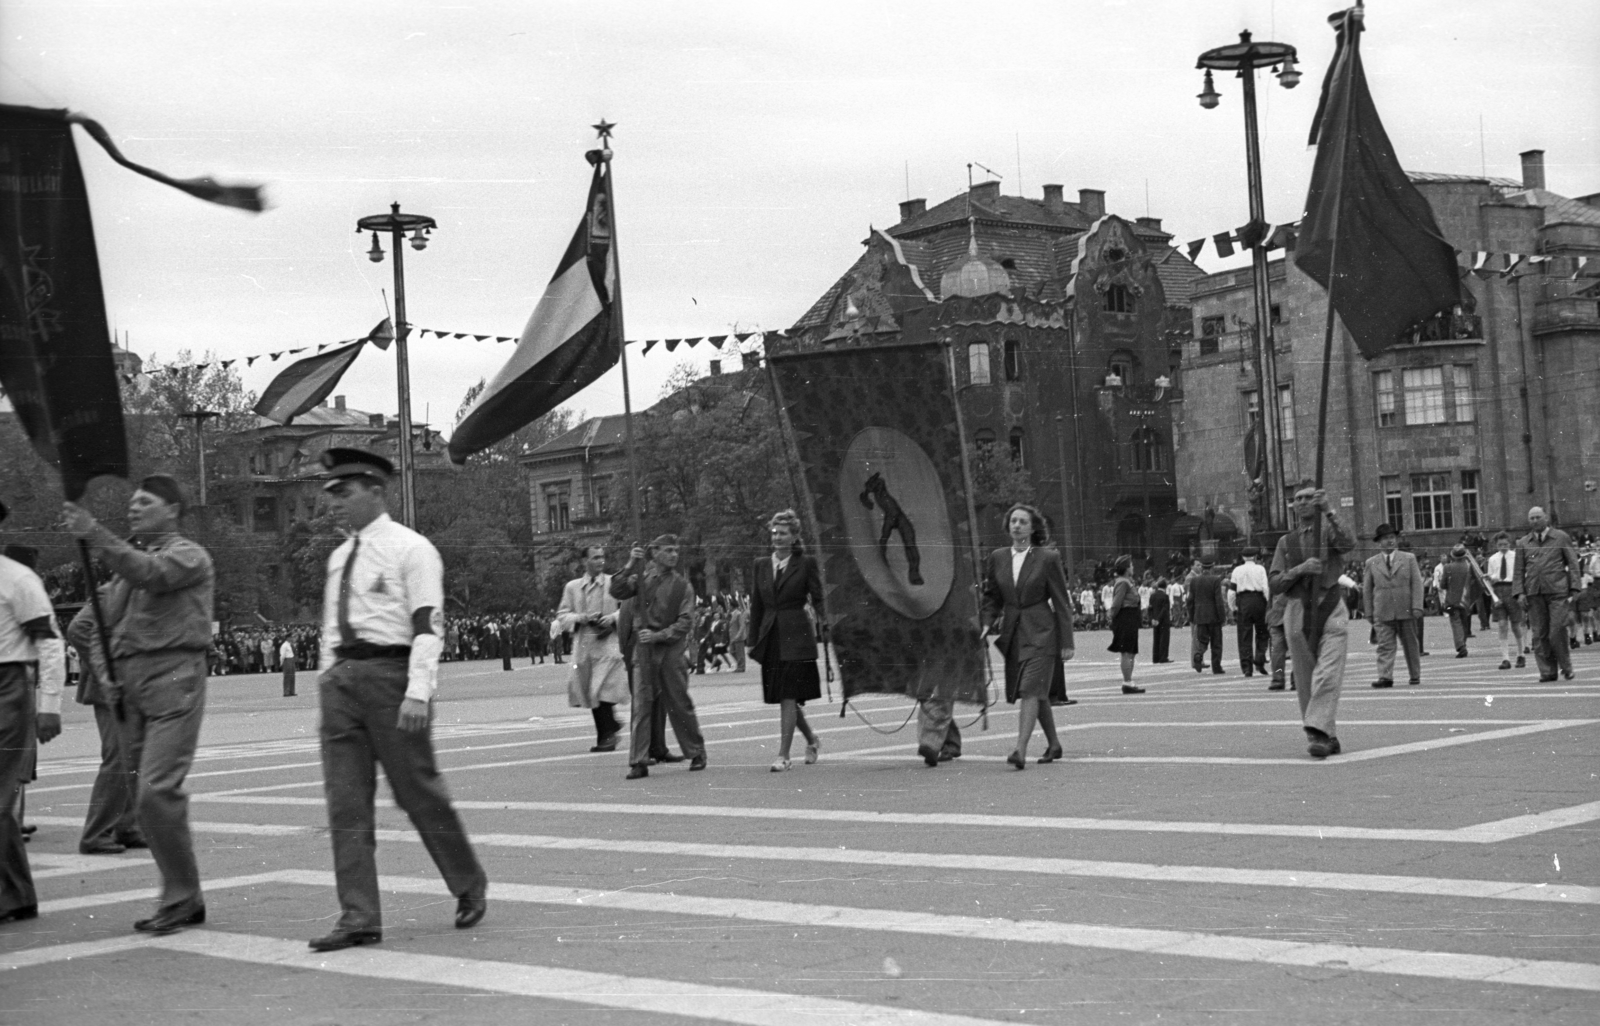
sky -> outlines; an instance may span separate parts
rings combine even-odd
[[[419,0],[7,0],[0,4],[0,102],[75,109],[101,121],[130,158],[173,175],[265,182],[273,208],[259,216],[207,205],[119,168],[79,132],[111,322],[144,358],[236,358],[361,336],[385,315],[393,262],[371,263],[355,220],[400,205],[439,221],[429,247],[405,260],[409,319],[415,327],[510,336],[519,334],[582,213],[594,121],[615,121],[615,190],[627,337],[640,340],[788,327],[851,265],[872,225],[890,226],[907,196],[938,202],[965,189],[970,161],[997,172],[1003,193],[1039,197],[1043,183],[1104,190],[1111,213],[1158,217],[1180,244],[1247,221],[1240,82],[1221,77],[1217,110],[1199,108],[1198,53],[1236,41],[1240,30],[1298,47],[1305,79],[1291,92],[1263,73],[1258,87],[1267,220],[1298,219],[1314,154],[1304,144],[1335,38],[1325,19],[1338,4],[1290,0],[1062,0],[1035,2],[490,0],[450,3]],[[1362,50],[1375,101],[1406,168],[1520,178],[1519,151],[1545,149],[1548,188],[1571,197],[1600,192],[1599,5],[1592,0],[1372,0]],[[411,338],[413,416],[448,433],[466,390],[509,358],[511,344]],[[354,409],[396,411],[393,350],[364,352],[339,389]],[[629,355],[635,409],[652,403],[677,363],[715,357],[705,348]],[[613,371],[567,404],[590,416],[622,410],[621,373]],[[243,369],[244,386],[259,393],[284,362]]]

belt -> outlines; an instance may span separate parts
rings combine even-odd
[[[352,644],[336,646],[335,653],[340,658],[356,660],[365,660],[387,658],[408,658],[411,651],[410,646],[396,645],[385,646],[364,642],[357,642]]]

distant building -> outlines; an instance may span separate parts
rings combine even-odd
[[[541,579],[553,569],[576,563],[576,554],[581,546],[607,543],[613,528],[613,502],[628,486],[627,454],[624,444],[624,416],[614,415],[588,419],[517,459],[526,483],[534,544],[535,574]]]
[[[1465,277],[1472,301],[1453,315],[1421,325],[1395,348],[1370,362],[1362,359],[1341,327],[1336,344],[1329,397],[1326,483],[1363,539],[1385,520],[1407,531],[1418,549],[1438,555],[1466,532],[1525,527],[1527,508],[1542,504],[1560,524],[1595,531],[1600,522],[1600,261],[1600,195],[1571,200],[1544,189],[1543,151],[1523,153],[1523,180],[1421,173],[1410,176],[1431,205],[1445,237],[1459,250],[1553,257],[1499,274],[1506,261],[1497,257],[1490,273]],[[1250,423],[1274,397],[1260,397],[1251,352],[1253,271],[1246,268],[1203,277],[1194,284],[1194,337],[1183,353],[1184,395],[1175,415],[1179,498],[1192,513],[1208,509],[1248,530],[1260,526],[1262,510],[1252,511],[1243,447]],[[1326,311],[1325,292],[1292,265],[1292,258],[1270,263],[1287,486],[1314,473],[1318,399]],[[1574,256],[1592,261],[1580,275]]]
[[[989,181],[929,209],[921,198],[905,201],[898,224],[867,237],[861,257],[791,328],[792,346],[806,350],[939,340],[953,348],[956,385],[971,453],[1010,459],[1027,470],[1042,507],[1068,548],[1072,565],[1130,552],[1163,566],[1178,518],[1168,405],[1182,396],[1179,341],[1189,332],[1189,287],[1203,272],[1171,246],[1158,218],[1125,219],[1106,212],[1103,191],[1084,188],[1075,203],[1065,201],[1061,185],[1046,185],[1040,198],[1005,196]],[[1005,537],[997,515],[980,517],[983,544],[1001,544]]]

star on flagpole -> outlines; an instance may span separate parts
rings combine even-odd
[[[616,127],[615,123],[611,123],[602,118],[601,122],[591,126],[597,131],[598,138],[602,140],[608,140],[612,135],[612,130]]]

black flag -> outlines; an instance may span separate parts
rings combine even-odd
[[[1309,141],[1318,148],[1295,256],[1297,266],[1330,293],[1330,301],[1363,355],[1369,360],[1396,343],[1402,333],[1427,317],[1451,311],[1462,299],[1454,248],[1443,238],[1430,207],[1401,168],[1369,92],[1360,57],[1361,14],[1359,8],[1332,17],[1338,36],[1337,51],[1325,78],[1321,100]]]

